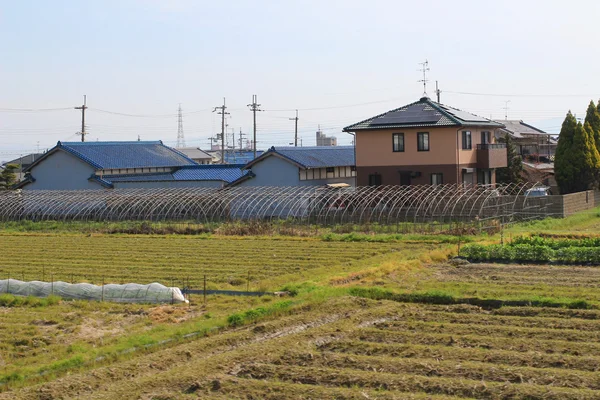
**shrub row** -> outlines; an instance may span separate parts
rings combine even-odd
[[[597,307],[585,300],[578,299],[558,298],[533,296],[515,299],[489,299],[474,297],[459,297],[449,293],[441,291],[411,292],[409,293],[398,293],[379,288],[366,288],[354,287],[349,290],[349,295],[377,300],[388,300],[400,302],[443,305],[466,304],[473,305],[485,308],[495,309],[507,306],[518,307],[528,306],[529,307],[543,307],[577,309],[593,309]]]
[[[600,247],[600,237],[589,237],[574,239],[556,239],[539,236],[532,236],[528,237],[524,236],[520,236],[513,239],[511,246],[518,245],[547,246],[555,250],[564,248],[575,247],[584,247],[589,248],[596,247]]]
[[[475,244],[467,245],[461,249],[460,256],[464,257],[473,262],[493,261],[510,262],[524,262],[543,263],[552,262],[562,264],[589,264],[600,265],[600,247],[566,247],[555,249],[549,246],[543,245],[514,244],[506,246],[500,245],[491,245],[487,246]]]

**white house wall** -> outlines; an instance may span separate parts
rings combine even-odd
[[[31,174],[35,181],[24,186],[23,190],[73,190],[100,189],[103,187],[99,184],[88,180],[91,175],[95,172],[95,169],[69,153],[59,150],[48,156],[38,164],[31,169]]]
[[[270,156],[252,166],[252,171],[256,176],[239,184],[241,186],[322,186],[333,183],[346,183],[352,186],[355,185],[355,177],[333,177],[322,179],[300,179],[300,174],[304,176],[304,171],[300,170],[297,166],[285,160],[275,156]],[[324,172],[322,176],[327,176]]]

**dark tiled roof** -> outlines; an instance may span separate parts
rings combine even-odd
[[[547,134],[547,133],[539,129],[525,123],[521,120],[505,120],[501,121],[499,120],[495,122],[501,123],[505,126],[504,130],[509,132],[514,137],[519,138],[523,138],[522,134],[529,135],[534,135]]]
[[[502,124],[464,111],[435,102],[425,96],[418,101],[373,117],[349,126],[343,129],[346,132],[352,132],[360,130],[367,130],[397,128],[452,126],[479,126],[502,127]]]
[[[355,165],[354,154],[354,146],[316,146],[314,147],[272,147],[265,153],[245,166],[245,168],[249,168],[254,164],[261,161],[265,158],[275,154],[296,164],[301,167],[306,169],[345,166],[351,166]]]
[[[58,150],[63,150],[77,157],[97,169],[114,169],[137,168],[160,167],[179,167],[189,165],[198,165],[194,161],[174,149],[164,145],[161,141],[134,141],[132,142],[58,142],[56,146],[35,162],[29,169],[36,165],[48,156]]]

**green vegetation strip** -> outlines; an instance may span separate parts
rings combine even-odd
[[[594,309],[598,307],[584,300],[563,299],[557,298],[533,296],[529,298],[504,300],[498,299],[486,299],[474,297],[457,297],[451,294],[440,291],[412,292],[406,293],[398,293],[379,288],[362,288],[357,287],[349,289],[349,294],[360,297],[368,298],[376,300],[390,300],[400,302],[430,304],[441,304],[445,305],[460,304],[469,304],[491,309],[512,306],[547,307],[577,309]]]
[[[470,261],[477,262],[489,261],[494,262],[522,262],[568,264],[583,264],[600,265],[600,238],[564,239],[555,239],[538,236],[530,237],[517,237],[511,243],[504,245],[491,245],[469,244],[461,249],[460,256],[465,257]]]

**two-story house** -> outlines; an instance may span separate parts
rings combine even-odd
[[[495,184],[495,169],[507,166],[507,158],[506,145],[495,142],[496,132],[503,127],[503,124],[457,109],[435,102],[424,96],[418,101],[346,127],[343,131],[355,134],[357,182],[357,186],[377,185],[445,184],[450,183],[479,184]]]

